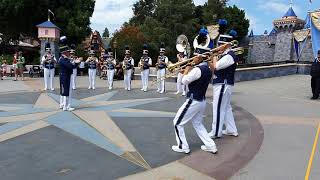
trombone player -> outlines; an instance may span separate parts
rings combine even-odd
[[[239,58],[237,57],[230,44],[231,40],[237,36],[237,32],[235,30],[231,30],[228,35],[223,35],[223,40],[220,38],[217,45],[228,44],[222,55],[222,58],[218,61],[218,57],[212,57],[212,62],[209,63],[210,69],[214,71],[213,86],[213,118],[212,129],[210,133],[209,133],[212,138],[219,138],[223,135],[227,135],[237,137],[238,135],[238,131],[235,122],[232,110],[231,101],[232,90],[234,85],[235,74],[237,63]],[[219,20],[219,24],[222,22],[227,22],[224,20]],[[226,129],[224,130],[222,129],[225,124]]]
[[[131,91],[131,82],[132,70],[134,66],[134,60],[131,56],[131,52],[129,46],[126,46],[125,49],[125,57],[122,63],[124,76],[124,82],[125,90],[130,91]]]
[[[148,48],[146,44],[145,44],[143,48],[143,55],[140,60],[139,65],[140,68],[141,66],[141,73],[142,87],[141,91],[147,92],[148,86],[148,80],[150,71],[150,67],[152,64],[152,60],[148,55]]]
[[[177,144],[172,146],[172,150],[176,152],[188,154],[190,151],[190,149],[186,139],[184,129],[184,125],[190,121],[192,121],[193,126],[204,145],[201,146],[201,150],[215,154],[217,152],[217,148],[215,143],[210,137],[207,131],[202,122],[204,113],[206,108],[206,92],[212,76],[212,73],[208,66],[206,62],[202,62],[202,56],[198,55],[193,59],[192,63],[193,67],[191,65],[187,66],[183,73],[182,83],[185,85],[188,85],[189,89],[187,96],[186,102],[181,106],[176,115],[173,121],[175,132]]]
[[[166,69],[168,62],[168,58],[169,57],[165,56],[165,47],[164,43],[161,43],[160,54],[159,58],[158,56],[158,61],[156,65],[157,67],[157,92],[161,94],[163,94],[165,91],[165,81]]]

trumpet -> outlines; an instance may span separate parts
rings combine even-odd
[[[127,65],[126,65],[129,59],[130,58],[125,57],[122,63],[122,68],[124,73],[125,73],[127,69]]]
[[[45,58],[46,58],[47,63],[52,63],[53,59],[53,56],[51,54],[47,54]]]
[[[71,59],[71,63],[77,64],[80,63],[80,58],[79,58],[76,56],[71,56],[70,59]]]
[[[230,45],[232,46],[237,44],[239,43],[235,40],[227,44],[224,44],[220,46],[202,54],[199,54],[203,57],[207,59],[202,62],[208,62],[210,56],[218,56],[222,54]],[[184,68],[189,65],[194,66],[194,62],[195,57],[193,57],[188,59],[187,59],[183,61],[172,64],[168,66],[168,71],[170,72],[174,72],[178,70],[180,70]],[[234,50],[236,55],[242,54],[244,52],[243,48],[235,48],[237,49],[232,49]]]
[[[141,71],[143,70],[144,62],[144,58],[142,56],[138,65]]]

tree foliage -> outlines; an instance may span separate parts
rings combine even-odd
[[[155,9],[156,7],[156,0],[139,0],[134,4],[132,9],[133,11],[134,16],[130,19],[129,24],[132,25],[139,25],[143,23],[147,17],[152,17]]]
[[[249,21],[245,17],[245,12],[235,6],[231,7],[226,7],[227,0],[208,0],[208,2],[200,6],[195,6],[192,0],[140,0],[133,5],[134,16],[130,19],[128,23],[124,23],[123,28],[133,27],[137,27],[143,35],[145,41],[143,41],[149,45],[149,53],[155,63],[156,59],[159,54],[159,50],[161,42],[164,42],[166,47],[166,53],[169,57],[169,61],[175,61],[176,54],[177,52],[175,47],[176,39],[180,34],[186,35],[189,39],[191,45],[199,29],[203,26],[217,24],[219,18],[223,18],[227,19],[229,23],[229,29],[235,29],[238,33],[238,39],[243,38],[248,33]],[[133,44],[139,53],[143,50],[141,45]],[[118,33],[116,39],[126,35],[123,33]],[[134,37],[130,40],[130,37],[126,37],[128,41],[134,41],[137,37]],[[119,46],[124,46],[127,42],[118,42]]]
[[[234,6],[230,6],[225,8],[225,12],[223,16],[222,17],[226,19],[228,22],[229,30],[232,29],[236,30],[238,34],[238,39],[240,40],[248,34],[248,29],[250,25],[249,21],[245,16],[245,11],[238,8],[239,7]]]
[[[105,37],[109,37],[110,35],[108,28],[106,27],[104,31],[102,36]]]
[[[132,56],[135,60],[135,65],[137,65],[141,57],[143,44],[146,40],[143,33],[141,31],[139,27],[133,26],[127,25],[129,26],[123,26],[120,30],[115,32],[112,40],[110,44],[113,46],[115,41],[116,41],[117,47],[116,46],[117,54],[117,59],[122,61],[124,57],[125,47],[125,46],[129,46],[132,54],[131,53]]]
[[[37,30],[36,25],[41,23],[47,20],[47,10],[50,9],[55,13],[55,19],[51,19],[56,25],[62,29],[61,35],[66,35],[74,43],[79,43],[89,34],[91,30],[89,26],[90,24],[90,18],[94,10],[95,1],[91,0],[58,0],[54,1],[46,0],[0,0],[0,32],[3,33],[6,41],[10,39],[17,40],[21,35],[33,37],[37,37]]]

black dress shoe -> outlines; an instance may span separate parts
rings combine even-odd
[[[317,100],[319,98],[317,97],[312,97],[309,99],[313,100]]]

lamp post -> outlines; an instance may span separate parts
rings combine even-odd
[[[115,41],[113,43],[113,47],[115,51],[115,59],[117,59],[117,39],[115,39]]]

